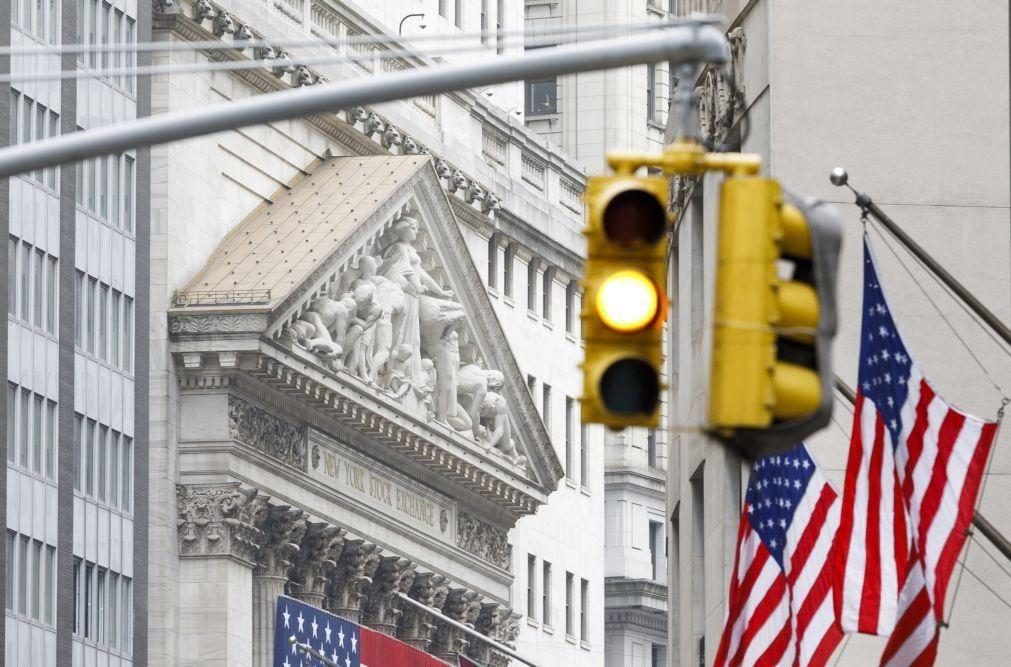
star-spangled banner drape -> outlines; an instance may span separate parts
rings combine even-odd
[[[835,615],[832,590],[836,580],[830,553],[839,519],[839,497],[801,443],[783,454],[759,458],[753,466],[742,511],[734,570],[731,575],[727,617],[715,661],[716,666],[824,665],[843,636]]]
[[[958,555],[964,544],[997,424],[961,412],[943,400],[912,358],[899,332],[879,279],[874,258],[865,235],[864,242],[864,285],[858,386],[835,557],[842,581],[837,594],[837,611],[844,631],[891,636],[880,662],[890,665],[932,664],[936,655],[938,626],[941,621],[947,588]]]
[[[275,619],[274,667],[322,667],[320,661],[297,649],[288,639],[294,635],[300,644],[307,644],[341,667],[446,667],[446,663],[403,642],[287,596],[280,596],[277,601]]]

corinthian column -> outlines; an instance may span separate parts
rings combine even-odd
[[[363,623],[384,634],[394,636],[396,632],[397,622],[402,613],[401,608],[402,603],[397,594],[408,592],[414,580],[414,565],[410,560],[396,556],[390,556],[381,558],[363,604]]]
[[[339,528],[322,523],[308,523],[298,551],[294,556],[290,589],[294,597],[315,607],[322,609],[326,595],[326,589],[333,576],[342,547],[344,539]]]
[[[185,666],[214,664],[229,667],[247,666],[251,663],[252,630],[252,574],[256,554],[262,535],[257,525],[266,507],[266,499],[257,497],[257,491],[241,488],[237,482],[211,485],[177,485],[177,513],[178,551],[180,560],[179,581],[180,604],[189,611],[180,618],[179,664]]]
[[[366,543],[362,540],[345,540],[330,589],[328,610],[358,624],[364,592],[372,582],[372,577],[379,564],[381,550],[377,545]]]
[[[257,558],[257,564],[253,574],[253,657],[251,664],[255,667],[268,667],[272,666],[275,623],[275,607],[278,596],[284,594],[292,559],[299,550],[299,545],[306,528],[306,523],[302,516],[302,511],[285,506],[270,506],[262,521],[261,528],[263,539]]]
[[[432,615],[412,605],[404,605],[397,627],[397,638],[422,651],[427,651],[435,627]],[[416,574],[413,582],[408,591],[408,596],[426,606],[438,610],[443,606],[449,590],[442,575],[424,572]]]
[[[431,653],[437,657],[451,664],[458,662],[458,656],[466,650],[470,643],[467,639],[467,635],[462,630],[436,618],[434,622],[436,628],[432,642]],[[453,620],[472,627],[481,609],[481,596],[475,592],[464,589],[450,589],[442,608],[442,613]]]

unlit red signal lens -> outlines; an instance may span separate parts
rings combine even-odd
[[[609,241],[630,247],[655,244],[662,240],[666,227],[666,215],[663,206],[653,194],[644,190],[632,189],[617,194],[607,205],[603,214],[603,230]]]
[[[608,276],[601,285],[597,293],[596,304],[597,313],[602,322],[611,329],[623,333],[633,333],[649,327],[657,318],[660,301],[658,289],[652,280],[640,271],[628,269],[618,271]]]
[[[617,361],[609,366],[602,375],[599,385],[600,398],[606,409],[615,414],[626,416],[651,415],[655,413],[659,401],[660,385],[656,369],[644,360],[635,358],[625,358]]]

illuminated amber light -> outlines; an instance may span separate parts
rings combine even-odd
[[[599,317],[604,324],[613,330],[624,333],[633,333],[644,329],[651,325],[657,318],[660,297],[656,286],[653,281],[641,272],[634,270],[620,270],[606,277],[597,294],[596,306]]]

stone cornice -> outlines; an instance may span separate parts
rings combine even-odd
[[[637,610],[625,609],[607,609],[605,613],[605,631],[620,630],[628,630],[641,632],[664,640],[667,635],[667,615],[660,613],[651,613]]]
[[[661,470],[636,467],[628,467],[614,468],[608,467],[605,471],[605,489],[631,489],[661,498],[665,498],[666,480]]]

